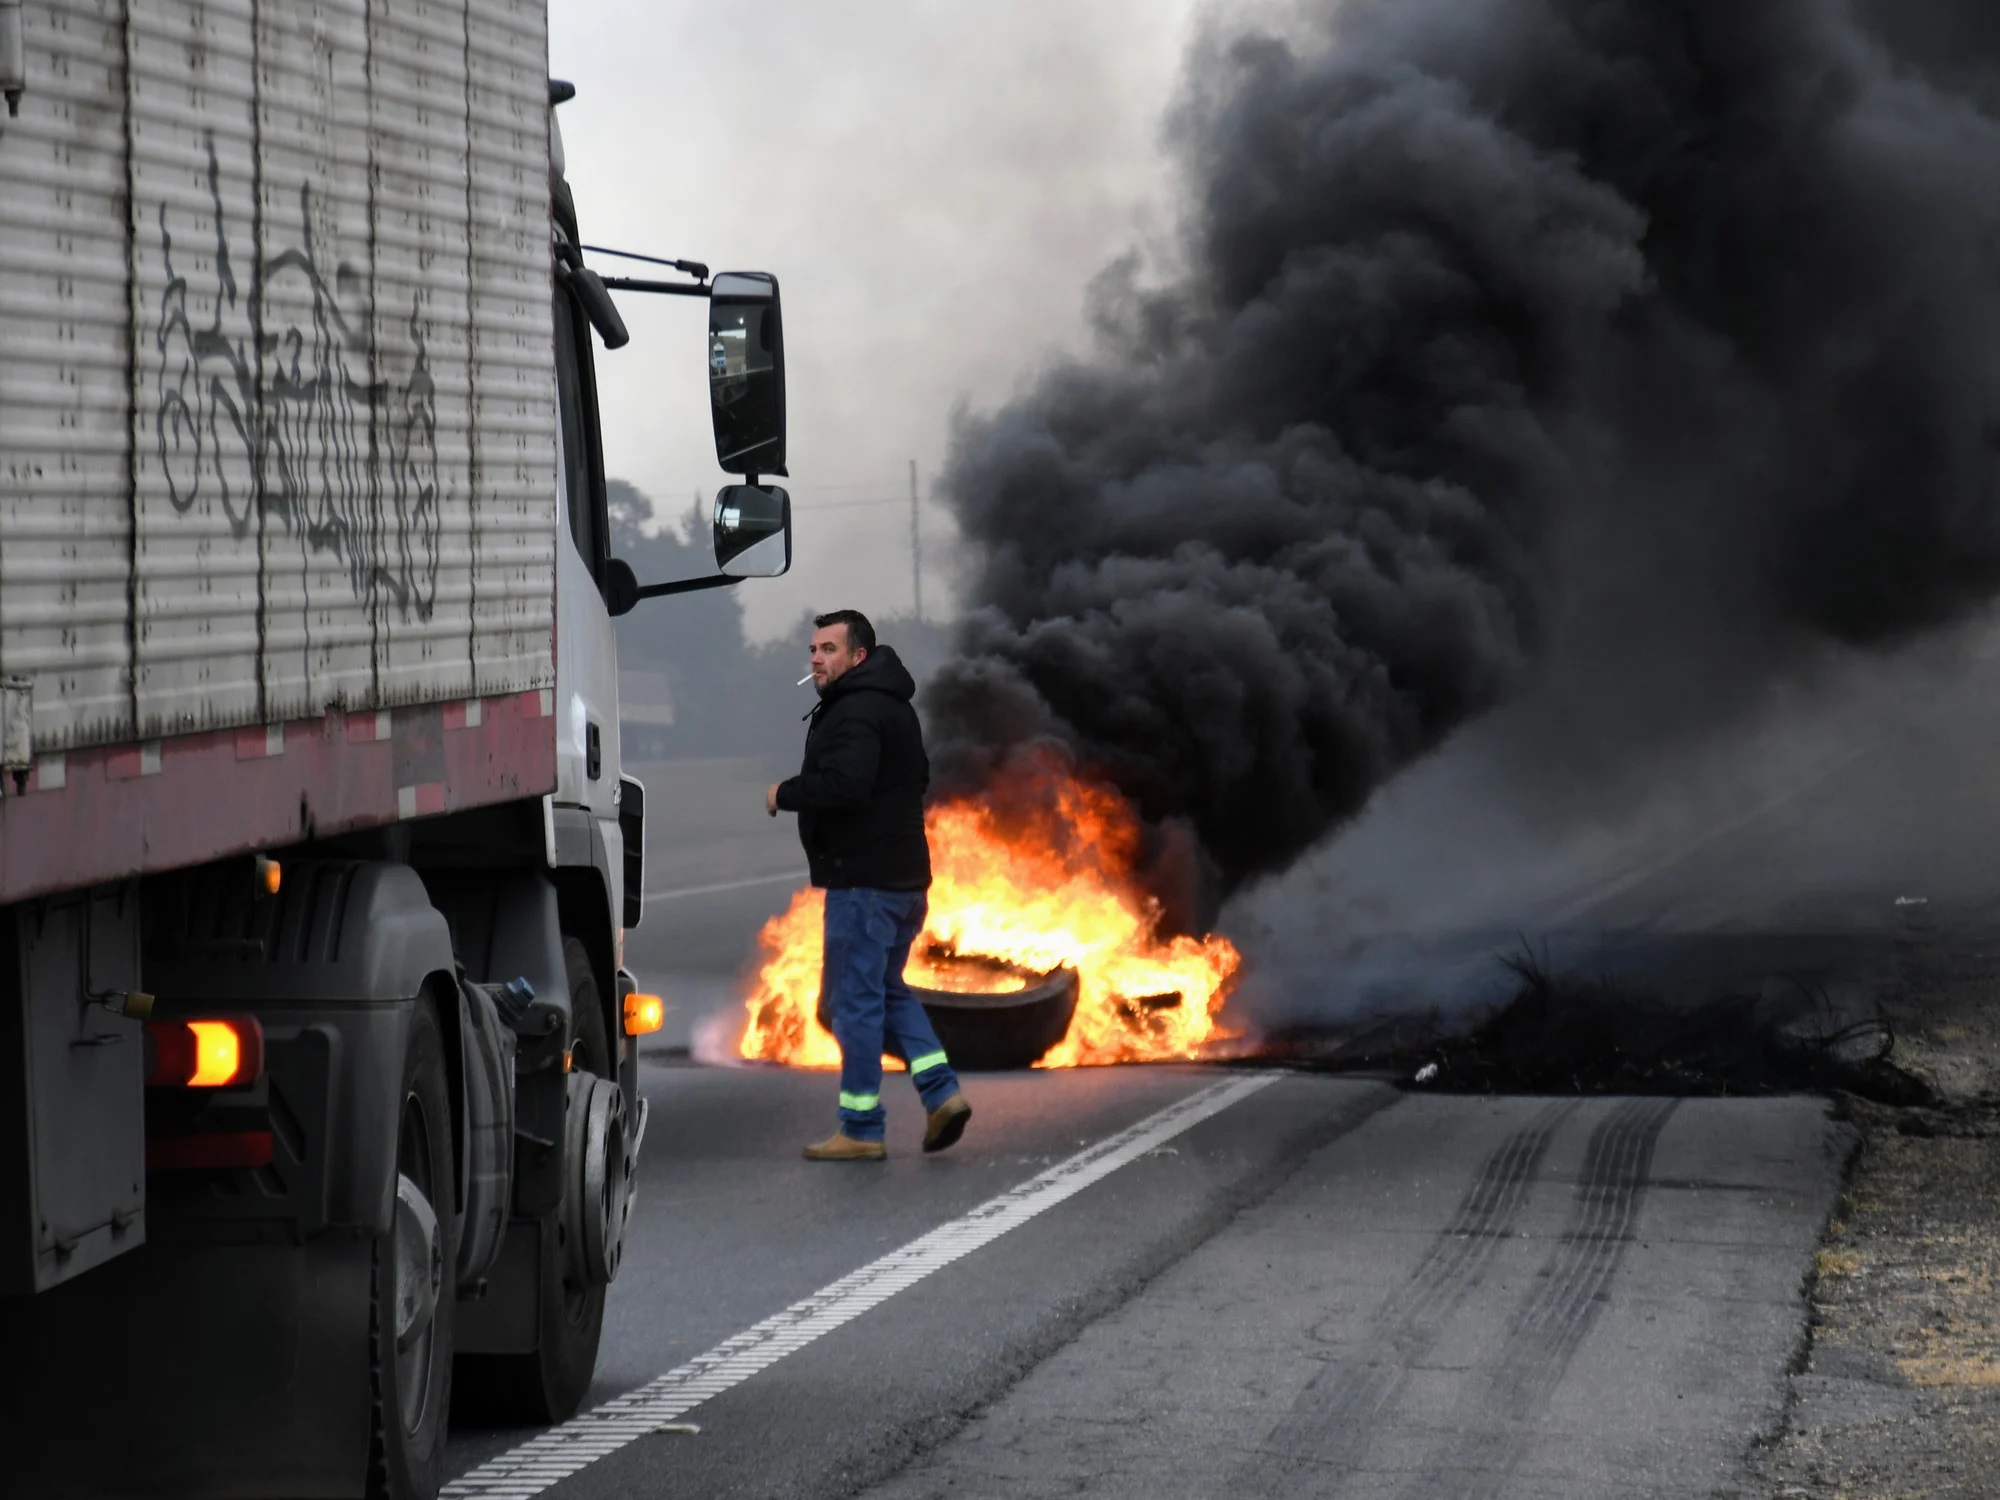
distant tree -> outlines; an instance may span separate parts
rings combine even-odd
[[[946,660],[950,649],[952,625],[898,615],[870,616],[880,643],[891,646],[921,687]],[[773,671],[780,663],[797,665],[793,680],[805,671],[808,643],[813,631],[813,613],[807,613],[787,632],[775,639],[749,648],[751,656],[771,661]]]
[[[750,647],[747,654],[751,665],[745,676],[761,685],[768,701],[783,697],[783,705],[773,700],[768,708],[753,711],[775,716],[788,710],[792,720],[809,711],[813,704],[810,688],[794,686],[807,667],[807,644],[813,632],[812,613],[807,613],[784,635]],[[880,642],[894,649],[921,688],[949,656],[951,625],[904,616],[870,616]],[[795,762],[803,733],[781,751],[765,752]]]
[[[623,734],[624,754],[635,761],[720,756],[757,756],[775,776],[795,771],[804,734],[801,720],[815,702],[811,688],[797,683],[806,670],[811,613],[780,637],[751,647],[745,638],[741,597],[733,587],[644,601],[614,623],[622,671],[664,676],[671,688],[674,723],[667,730],[628,721]],[[714,572],[708,518],[699,495],[677,525],[657,525],[663,517],[652,500],[628,482],[614,479],[607,484],[613,552],[630,564],[642,584],[703,576]],[[950,625],[895,616],[876,617],[878,639],[894,647],[920,685],[947,659]]]
[[[670,758],[741,753],[742,730],[734,699],[748,668],[741,602],[733,589],[724,588],[643,601],[615,623],[620,665],[625,671],[664,675],[671,685],[675,722],[668,731],[636,726],[626,735],[627,753],[637,758]],[[660,515],[652,499],[624,480],[607,482],[613,553],[629,563],[642,585],[702,576],[715,571],[699,494],[678,526],[655,527]]]

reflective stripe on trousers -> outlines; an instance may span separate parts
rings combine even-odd
[[[902,978],[908,955],[928,913],[926,893],[854,888],[826,892],[822,981],[842,1057],[839,1110],[842,1131],[857,1140],[883,1139],[885,1115],[880,1102],[883,1055],[906,1060],[925,1110],[934,1109],[960,1087],[927,1015]]]

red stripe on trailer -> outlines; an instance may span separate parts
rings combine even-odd
[[[262,758],[283,753],[285,742],[283,725],[261,726],[237,731],[235,738],[236,755],[239,760]]]
[[[163,765],[163,741],[154,741],[132,746],[124,746],[110,751],[105,757],[104,772],[107,778],[113,780],[127,780],[160,773]]]
[[[273,1160],[273,1139],[270,1130],[217,1132],[148,1138],[146,1149],[147,1171],[194,1170],[241,1170],[271,1165]]]
[[[385,711],[365,711],[345,717],[345,737],[352,742],[361,743],[389,739],[393,731],[392,715]]]
[[[417,817],[542,796],[555,788],[555,725],[543,712],[543,693],[533,691],[482,701],[477,723],[447,732],[446,704],[292,722],[278,738],[259,726],[42,757],[19,793],[11,776],[0,787],[0,903],[204,862],[226,856],[397,821],[404,813],[403,789],[413,790]]]
[[[445,729],[452,732],[481,727],[484,712],[481,699],[445,703],[443,713]]]

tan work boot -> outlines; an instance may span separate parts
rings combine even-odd
[[[823,1141],[808,1145],[803,1152],[805,1159],[815,1161],[878,1161],[886,1159],[886,1148],[883,1142],[858,1140],[838,1130],[834,1135]]]
[[[922,1149],[929,1154],[947,1149],[959,1140],[972,1113],[970,1106],[962,1094],[954,1094],[928,1113]]]

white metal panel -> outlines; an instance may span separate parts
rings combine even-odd
[[[124,37],[118,0],[69,1],[58,9],[30,4],[24,15],[27,69],[36,82],[15,119],[0,119],[0,674],[33,680],[33,741],[44,751],[124,738],[131,732],[129,604],[128,402],[130,346],[125,255]]]
[[[29,7],[30,80],[21,118],[0,131],[0,671],[35,677],[35,747],[42,752],[318,714],[551,686],[556,536],[554,398],[548,280],[546,38],[542,0],[51,0]]]
[[[256,453],[265,375],[257,334],[259,281],[254,36],[251,0],[150,0],[130,12],[131,218],[135,359],[133,389],[137,733],[150,739],[256,721],[260,714],[261,507]]]
[[[375,440],[367,291],[370,183],[367,0],[259,0],[257,37],[263,433],[262,453],[263,715],[268,720],[292,719],[373,702],[377,627],[370,605],[373,499],[368,455]]]
[[[559,692],[556,705],[557,803],[587,807],[594,815],[607,850],[611,912],[623,911],[623,859],[617,800],[622,759],[616,645],[612,622],[596,582],[565,527],[557,558]],[[598,775],[591,778],[589,750],[593,729],[598,742]]]
[[[546,168],[549,150],[546,79],[539,76],[546,51],[545,11],[541,0],[499,0],[473,16],[470,33],[471,209],[476,228],[472,308],[479,443],[474,482],[479,499],[474,537],[473,650],[477,691],[493,696],[537,686],[554,621],[549,547],[557,531],[554,434],[546,415],[554,409],[550,296],[539,280],[549,256]]]
[[[446,0],[375,0],[370,83],[375,130],[376,229],[376,342],[410,394],[388,412],[387,441],[395,457],[386,501],[378,691],[389,704],[471,694],[471,495],[474,437],[471,427],[471,234],[468,218],[468,131],[464,5]]]

